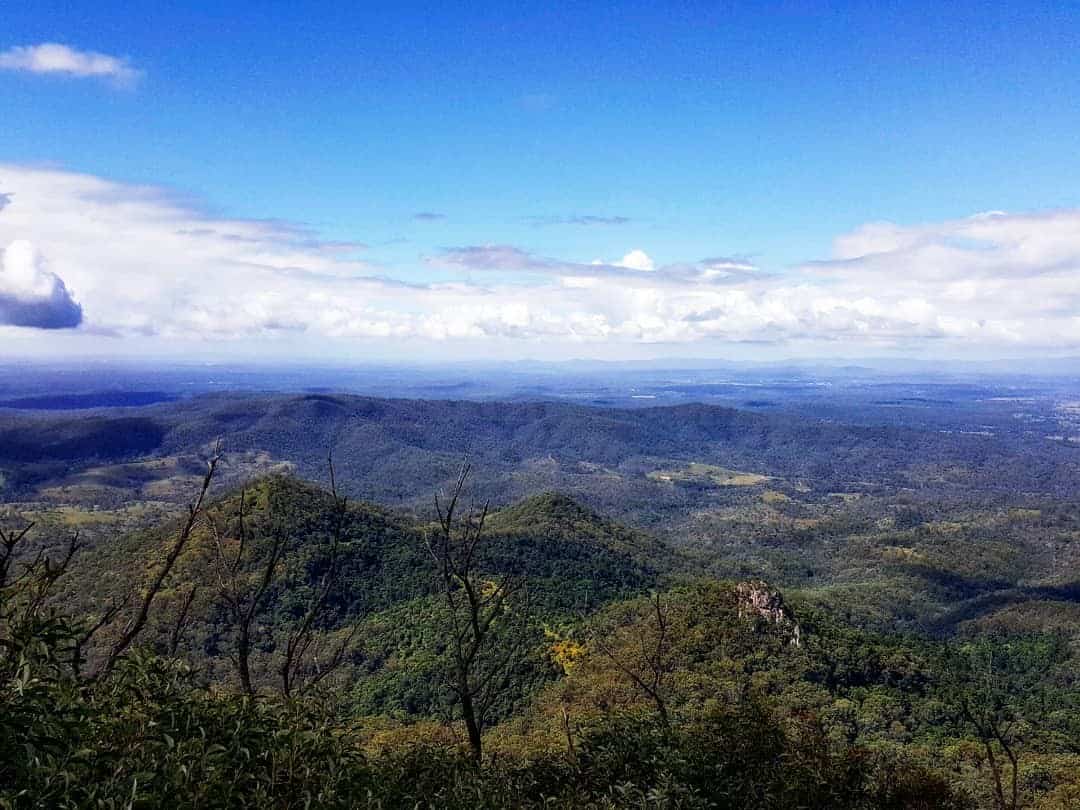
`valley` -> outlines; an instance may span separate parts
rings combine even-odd
[[[657,633],[657,617],[673,627],[658,691],[682,719],[718,712],[739,724],[751,722],[749,694],[784,725],[811,711],[830,750],[863,750],[928,769],[913,780],[944,778],[957,801],[989,802],[985,764],[961,719],[950,720],[951,677],[982,655],[1017,657],[1000,676],[1019,679],[1000,710],[1023,713],[1024,774],[1040,774],[1046,786],[1023,788],[1038,808],[1068,807],[1080,720],[1080,450],[1021,430],[976,430],[987,418],[945,430],[933,416],[868,423],[862,410],[849,421],[806,413],[800,405],[764,412],[703,403],[623,408],[544,401],[390,399],[331,393],[199,394],[120,408],[10,411],[0,415],[1,516],[6,527],[35,526],[20,547],[21,561],[59,554],[74,531],[82,546],[50,597],[65,613],[101,627],[80,651],[88,673],[103,667],[125,629],[121,619],[167,558],[210,458],[217,465],[207,499],[148,616],[140,651],[193,665],[197,688],[277,695],[284,672],[359,725],[350,733],[374,761],[424,746],[449,751],[459,747],[446,608],[431,554],[443,504],[463,461],[471,466],[464,508],[472,515],[487,506],[476,585],[498,595],[501,582],[522,582],[494,624],[515,638],[507,684],[485,708],[485,750],[520,763],[589,745],[594,730],[650,714],[651,692],[636,687],[636,667],[660,666],[640,646]],[[281,663],[299,637],[304,645],[294,672]],[[243,678],[237,677],[237,627],[244,627]],[[785,725],[784,740],[811,739]],[[919,410],[948,407],[920,401]]]

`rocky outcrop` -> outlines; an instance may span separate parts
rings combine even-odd
[[[736,590],[738,601],[738,614],[740,618],[747,616],[763,618],[789,637],[790,644],[797,647],[801,645],[801,633],[800,626],[784,602],[782,594],[760,579],[737,584]]]

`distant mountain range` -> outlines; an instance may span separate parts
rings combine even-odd
[[[703,463],[777,477],[815,492],[919,485],[934,470],[958,470],[950,485],[985,491],[1075,491],[1080,481],[1080,455],[1069,442],[1031,446],[1011,436],[994,436],[983,430],[946,432],[888,425],[851,425],[783,413],[760,413],[708,405],[620,409],[547,402],[495,402],[380,399],[347,395],[228,395],[203,396],[139,408],[52,415],[11,413],[0,417],[0,469],[7,478],[7,496],[96,464],[204,451],[219,438],[229,452],[263,451],[276,460],[293,464],[302,476],[318,480],[325,472],[327,453],[334,452],[347,491],[379,502],[400,503],[428,497],[468,456],[494,501],[505,502],[550,488],[575,493],[607,512],[619,514],[627,500],[665,496],[646,475],[671,463]]]

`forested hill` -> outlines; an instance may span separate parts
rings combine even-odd
[[[434,524],[366,502],[347,502],[339,514],[332,493],[290,476],[276,475],[253,481],[210,503],[171,579],[170,586],[149,633],[160,644],[166,644],[169,626],[186,594],[195,592],[186,614],[185,651],[211,678],[228,680],[234,650],[226,643],[235,622],[221,596],[236,588],[249,594],[262,576],[271,578],[257,605],[257,623],[262,629],[253,645],[252,670],[257,681],[270,681],[275,676],[269,663],[285,642],[285,636],[333,565],[333,586],[327,593],[318,633],[329,635],[358,620],[366,623],[369,648],[352,663],[369,669],[366,688],[404,675],[383,670],[387,658],[417,657],[407,669],[408,687],[386,686],[376,702],[381,710],[406,704],[433,712],[434,693],[414,694],[431,672],[423,662],[440,640],[431,634],[431,598],[438,584],[427,544]],[[607,520],[563,496],[546,493],[491,514],[476,564],[486,577],[528,576],[531,608],[538,620],[551,621],[587,614],[614,600],[638,595],[691,568],[687,560],[657,540]],[[171,521],[87,550],[67,580],[66,601],[93,615],[137,590],[175,541],[179,523]],[[111,641],[107,631],[97,640],[102,652]],[[96,651],[86,650],[91,663]]]
[[[646,493],[641,478],[665,462],[695,462],[783,478],[821,492],[852,487],[909,486],[961,487],[995,491],[1073,492],[1080,480],[1080,453],[1069,444],[1031,448],[1016,439],[888,426],[855,426],[782,414],[763,414],[705,405],[618,410],[546,402],[522,403],[389,400],[340,395],[270,396],[207,396],[134,410],[118,409],[73,415],[14,413],[0,415],[0,468],[7,496],[96,464],[197,452],[222,437],[231,452],[259,451],[295,466],[303,478],[323,477],[328,449],[334,448],[343,485],[350,494],[389,504],[427,498],[469,455],[490,497],[503,503],[547,489],[575,492],[609,513],[619,511],[616,501]],[[595,486],[597,474],[611,473],[605,487]]]
[[[225,453],[216,491],[270,475],[288,474],[325,485],[332,451],[340,490],[354,500],[380,504],[390,523],[409,531],[433,517],[432,499],[470,458],[475,496],[502,511],[492,516],[490,528],[537,546],[536,533],[586,520],[644,569],[662,569],[662,555],[641,538],[658,537],[670,547],[696,553],[700,571],[721,577],[761,577],[786,588],[815,589],[822,600],[843,601],[862,624],[947,635],[968,622],[1057,627],[1073,623],[1080,544],[1073,542],[1080,522],[1080,452],[1071,441],[1048,441],[1039,426],[997,435],[894,426],[858,426],[782,413],[764,414],[706,405],[622,410],[546,402],[521,403],[402,400],[322,395],[212,395],[143,407],[72,413],[0,412],[0,500],[46,534],[78,528],[86,545],[115,547],[114,538],[165,520],[188,500],[218,439]],[[596,514],[630,527],[617,530]],[[573,560],[572,542],[561,551]]]
[[[1078,793],[1080,712],[1075,635],[1056,631],[965,632],[949,642],[868,631],[849,620],[851,601],[836,589],[785,595],[761,580],[719,581],[667,544],[603,516],[567,496],[548,491],[489,513],[481,528],[482,494],[472,490],[448,523],[364,502],[349,501],[292,476],[276,474],[249,481],[173,520],[68,555],[54,544],[44,557],[11,557],[23,530],[5,527],[0,546],[0,807],[115,806],[392,808],[645,807],[879,810],[1073,810]],[[135,644],[122,645],[142,614],[149,615]],[[468,717],[478,717],[476,738],[463,732]]]

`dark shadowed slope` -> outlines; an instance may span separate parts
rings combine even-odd
[[[388,504],[424,499],[455,472],[463,457],[470,457],[491,498],[502,503],[552,488],[579,494],[604,511],[618,511],[614,502],[645,498],[657,488],[644,483],[644,476],[673,462],[698,463],[780,477],[823,493],[852,486],[960,487],[998,491],[1073,492],[1080,477],[1080,454],[1069,445],[1026,446],[1019,440],[885,426],[852,426],[788,415],[764,414],[700,405],[631,410],[603,409],[555,403],[517,403],[386,400],[349,396],[311,395],[303,396],[212,396],[148,407],[137,418],[122,413],[89,417],[8,415],[0,418],[0,471],[25,486],[56,474],[54,465],[36,469],[33,464],[59,459],[76,466],[100,460],[197,452],[221,437],[230,451],[263,450],[279,461],[292,462],[304,478],[324,475],[326,453],[333,447],[342,481],[350,493]],[[595,486],[598,475],[608,479],[604,487]]]

